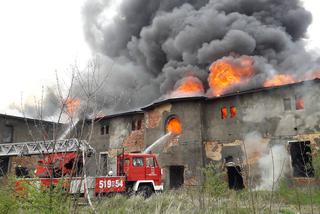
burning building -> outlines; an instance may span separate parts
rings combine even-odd
[[[148,147],[156,142],[163,141],[149,151],[157,153],[160,165],[164,170],[164,179],[166,186],[172,188],[184,185],[198,185],[201,181],[201,169],[210,163],[218,164],[226,174],[230,188],[241,188],[247,185],[247,176],[253,176],[256,188],[268,188],[269,176],[273,176],[268,171],[272,165],[280,165],[282,172],[274,171],[276,178],[281,176],[311,178],[315,175],[311,159],[319,152],[320,134],[320,116],[319,105],[320,79],[316,79],[277,86],[272,86],[256,89],[225,94],[213,97],[196,96],[192,97],[168,98],[151,104],[145,107],[140,111],[134,111],[102,117],[95,120],[92,145],[97,145],[101,169],[98,173],[106,175],[107,171],[115,169],[115,156],[123,150],[132,152],[143,151]],[[268,156],[272,151],[275,159],[270,163]],[[252,169],[248,173],[248,165]],[[103,166],[108,166],[106,171]],[[279,156],[282,160],[277,161]]]
[[[258,188],[268,188],[270,161],[270,154],[282,159],[272,158],[273,164],[278,160],[276,169],[289,176],[300,177],[312,177],[314,173],[312,158],[319,149],[320,130],[319,123],[319,58],[311,54],[305,49],[303,40],[307,29],[312,20],[311,14],[305,10],[300,0],[241,0],[237,1],[219,0],[154,0],[122,0],[116,16],[109,23],[103,19],[111,2],[94,1],[86,2],[83,10],[85,36],[93,52],[102,57],[101,69],[106,72],[100,77],[87,75],[89,84],[75,83],[74,97],[85,100],[92,95],[98,109],[121,113],[114,113],[78,124],[76,129],[85,124],[84,131],[79,136],[87,139],[97,152],[93,158],[89,160],[89,175],[106,175],[109,170],[116,171],[115,156],[123,151],[150,151],[158,154],[167,187],[178,187],[182,185],[197,185],[201,180],[201,169],[211,162],[218,164],[227,174],[230,188],[243,188],[249,176],[253,176]],[[75,100],[65,103],[77,107],[81,101]],[[97,84],[98,79],[103,79],[105,84]],[[93,89],[96,83],[100,90]],[[75,112],[73,107],[68,111]],[[89,83],[92,78],[93,84]]]

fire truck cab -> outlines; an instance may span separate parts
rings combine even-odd
[[[117,157],[117,172],[116,176],[97,177],[96,182],[95,193],[100,194],[120,192],[125,192],[129,194],[135,193],[140,194],[144,197],[149,197],[152,193],[157,192],[163,191],[163,186],[161,176],[161,168],[160,168],[155,154],[133,153],[123,153]]]
[[[126,185],[134,191],[141,192],[145,192],[143,193],[149,194],[153,191],[162,191],[163,187],[161,179],[161,168],[160,168],[155,154],[133,153],[124,153],[123,155],[119,155],[117,159],[117,176],[126,176]]]

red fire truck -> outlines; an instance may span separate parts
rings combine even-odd
[[[68,140],[50,141],[28,142],[5,144],[0,144],[0,156],[29,155],[43,155],[43,158],[38,161],[35,172],[36,178],[27,178],[28,176],[18,179],[16,183],[17,192],[23,190],[23,183],[30,183],[38,185],[40,187],[56,186],[60,182],[68,192],[72,194],[78,193],[86,195],[108,195],[114,193],[128,193],[133,194],[138,193],[148,198],[152,193],[164,190],[161,178],[161,171],[155,154],[135,153],[123,153],[117,156],[117,171],[115,176],[110,171],[108,176],[100,176],[94,177],[85,175],[85,159],[95,151],[86,141],[79,141],[76,139],[66,139]]]
[[[163,186],[161,178],[161,169],[158,164],[157,159],[155,154],[131,153],[124,153],[119,155],[117,159],[117,176],[97,177],[95,179],[95,194],[118,192],[137,193],[141,194],[145,197],[149,197],[153,192],[163,191]]]

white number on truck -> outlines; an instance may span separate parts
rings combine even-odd
[[[115,180],[100,180],[99,183],[99,187],[100,189],[109,188],[116,188],[123,187],[124,183],[123,185],[123,180],[118,180],[119,179]]]

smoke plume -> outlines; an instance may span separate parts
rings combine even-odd
[[[277,188],[280,182],[281,178],[282,178],[290,171],[290,167],[289,162],[290,158],[286,149],[285,145],[273,145],[265,155],[260,158],[258,162],[259,168],[261,171],[261,179],[260,184],[255,188],[258,190],[272,190]]]
[[[244,155],[245,162],[251,166],[250,174],[249,175],[251,180],[255,180],[255,183],[252,184],[256,190],[269,190],[276,189],[280,183],[280,179],[289,173],[291,169],[290,166],[290,158],[287,150],[285,145],[280,144],[270,145],[270,143],[267,139],[263,139],[260,133],[256,131],[246,134],[244,139],[244,143],[243,147]]]
[[[112,62],[116,64],[113,69],[104,71],[111,73],[101,93],[105,96],[118,96],[127,101],[117,103],[105,102],[106,106],[112,105],[118,109],[132,108],[146,104],[173,90],[176,82],[190,73],[207,84],[208,68],[212,62],[227,56],[237,56],[246,55],[252,57],[255,74],[252,83],[246,87],[256,87],[258,82],[275,73],[293,73],[297,75],[314,70],[317,65],[315,58],[305,50],[303,38],[312,19],[310,12],[306,11],[299,0],[155,0],[122,0],[118,12],[112,21],[106,20],[105,13],[113,1],[89,0],[83,8],[84,30],[87,42],[95,53],[99,54],[108,61],[107,66]]]

